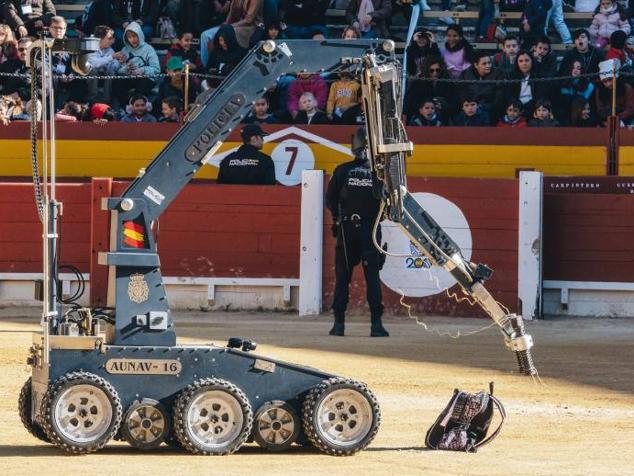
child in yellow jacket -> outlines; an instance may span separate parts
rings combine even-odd
[[[337,81],[333,82],[330,88],[328,97],[326,110],[329,120],[337,122],[348,108],[360,104],[361,88],[360,83],[354,79],[349,73],[340,73]]]

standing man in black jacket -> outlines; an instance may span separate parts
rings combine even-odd
[[[217,183],[222,184],[265,185],[276,185],[275,168],[272,158],[260,151],[263,145],[263,138],[266,134],[257,124],[250,124],[243,127],[241,133],[243,144],[238,150],[225,157],[220,163]]]
[[[366,284],[367,298],[371,313],[371,337],[386,337],[390,335],[382,324],[383,305],[379,273],[382,266],[382,254],[375,248],[372,238],[373,226],[379,210],[380,202],[373,194],[372,175],[366,149],[367,145],[365,128],[359,128],[352,139],[352,149],[354,160],[337,166],[329,183],[327,193],[327,205],[333,216],[333,233],[337,239],[335,254],[335,264],[336,280],[333,303],[334,323],[329,335],[343,336],[345,329],[345,313],[349,298],[349,286],[355,265],[362,263]],[[380,242],[380,226],[376,240]]]

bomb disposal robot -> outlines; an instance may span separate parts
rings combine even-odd
[[[55,155],[54,110],[51,68],[53,54],[70,53],[75,70],[84,75],[90,70],[85,57],[98,46],[92,38],[81,40],[41,40],[32,45],[28,59],[35,85],[36,70],[43,71],[41,81],[44,115],[44,151],[42,159],[44,183],[40,185],[37,157],[33,157],[36,197],[44,231],[44,278],[42,331],[35,334],[28,361],[33,373],[20,393],[19,410],[24,425],[36,438],[53,443],[69,453],[87,453],[101,449],[112,438],[121,438],[139,449],[154,449],[163,442],[178,444],[192,453],[218,455],[233,453],[250,438],[269,450],[284,450],[294,443],[311,444],[331,455],[350,455],[366,447],[374,438],[380,426],[380,409],[375,397],[364,383],[254,354],[256,343],[234,337],[224,346],[177,346],[174,325],[166,298],[151,226],[251,108],[251,102],[265,93],[282,73],[306,71],[350,71],[362,82],[370,156],[383,215],[400,224],[415,245],[435,264],[450,271],[468,295],[473,296],[500,326],[509,347],[518,355],[521,373],[535,374],[530,355],[531,337],[524,334],[521,317],[504,313],[482,284],[492,270],[464,261],[457,246],[407,192],[404,171],[404,157],[412,149],[400,121],[399,69],[392,41],[310,41],[266,42],[255,48],[213,93],[201,96],[178,132],[147,168],[119,198],[107,198],[102,206],[111,211],[111,251],[100,255],[100,263],[109,266],[108,311],[64,306],[59,297],[57,259],[59,202],[55,199]]]

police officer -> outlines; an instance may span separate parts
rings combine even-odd
[[[373,194],[372,177],[369,160],[366,151],[366,128],[358,128],[352,140],[352,149],[354,160],[337,166],[329,183],[327,193],[327,205],[334,218],[333,233],[337,238],[335,253],[335,262],[336,280],[333,303],[334,323],[329,335],[343,336],[345,329],[345,313],[349,298],[349,286],[354,268],[357,264],[362,263],[366,284],[367,298],[371,313],[371,337],[386,337],[390,334],[384,329],[381,319],[383,312],[382,296],[379,276],[383,255],[375,248],[372,238],[373,226],[378,213],[380,202]],[[380,243],[380,226],[376,240]]]
[[[259,125],[254,124],[250,124],[243,127],[241,131],[241,135],[243,143],[238,150],[226,156],[220,163],[217,183],[226,184],[265,185],[274,185],[276,181],[274,164],[272,158],[260,151],[264,143],[263,138],[266,134]]]

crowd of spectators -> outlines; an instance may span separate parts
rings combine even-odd
[[[326,26],[325,11],[331,6],[345,6],[347,26],[336,37],[344,39],[390,37],[389,24],[396,13],[408,14],[406,3],[388,0],[287,0],[93,0],[73,25],[72,34],[98,36],[101,48],[91,55],[92,79],[78,78],[72,70],[67,54],[54,54],[54,64],[57,120],[70,121],[179,122],[199,93],[216,87],[224,76],[232,71],[256,42],[266,39],[323,39],[332,34]],[[603,126],[611,112],[612,80],[600,80],[597,74],[601,60],[616,58],[623,73],[632,71],[634,40],[631,34],[629,10],[615,0],[577,0],[575,10],[595,12],[591,25],[571,34],[564,21],[562,0],[481,0],[475,39],[490,39],[491,34],[501,40],[499,53],[477,51],[450,17],[440,20],[449,24],[440,36],[420,27],[407,47],[407,67],[410,75],[404,107],[405,120],[411,126]],[[364,122],[359,83],[349,74],[305,74],[282,76],[275,91],[255,102],[244,123],[357,124]],[[0,107],[0,122],[24,119],[41,109],[32,103],[25,62],[28,45],[41,34],[63,39],[69,33],[66,19],[59,15],[52,0],[0,0]],[[634,121],[634,92],[627,75],[617,82],[617,112],[624,126]],[[495,9],[522,12],[518,36],[495,30]],[[545,31],[551,23],[564,43],[574,43],[560,61],[551,50],[551,42]],[[158,52],[149,40],[156,35],[167,41],[166,51]],[[451,8],[449,0],[442,0],[442,9]]]

